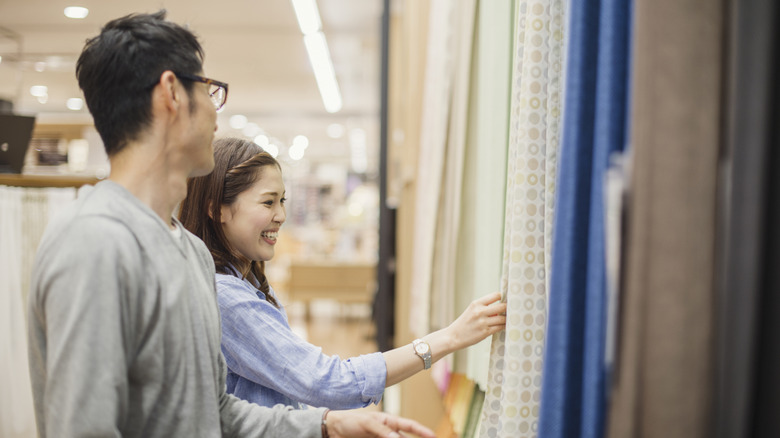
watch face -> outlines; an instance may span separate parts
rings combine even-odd
[[[415,351],[420,354],[425,354],[428,350],[428,344],[424,343],[420,343],[415,346]]]

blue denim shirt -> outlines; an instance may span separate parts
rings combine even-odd
[[[228,366],[227,391],[245,400],[261,405],[270,407],[280,403],[303,409],[299,402],[307,405],[335,409],[349,409],[368,406],[380,402],[386,383],[386,366],[383,355],[379,352],[343,360],[336,356],[328,356],[322,353],[322,349],[307,342],[292,332],[284,309],[275,307],[265,300],[265,296],[247,281],[231,275],[216,274],[217,293],[222,323],[222,351]]]

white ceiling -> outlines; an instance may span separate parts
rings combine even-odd
[[[13,100],[16,113],[37,114],[39,122],[58,123],[89,123],[91,119],[86,109],[75,112],[67,109],[65,103],[70,97],[82,97],[75,79],[75,62],[87,38],[94,36],[106,21],[134,12],[154,12],[162,8],[166,9],[170,20],[190,27],[199,37],[206,53],[204,69],[206,76],[230,83],[227,105],[219,116],[219,136],[241,134],[229,127],[228,120],[231,115],[243,114],[282,145],[280,159],[296,134],[306,135],[311,143],[304,159],[314,162],[348,163],[350,154],[348,135],[336,140],[325,135],[327,126],[338,122],[348,129],[361,128],[366,131],[369,169],[376,169],[379,129],[380,56],[382,0],[318,0],[318,6],[343,99],[343,109],[331,115],[324,110],[290,0],[141,0],[127,1],[103,0],[0,0],[0,98]],[[89,16],[82,20],[67,19],[62,12],[66,6],[83,6],[89,9]],[[47,85],[49,97],[45,104],[40,104],[29,92],[32,85]],[[47,62],[43,72],[35,70],[36,62]]]

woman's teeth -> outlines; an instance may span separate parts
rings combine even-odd
[[[263,232],[261,235],[263,238],[274,239],[274,240],[277,239],[278,235],[278,232]]]

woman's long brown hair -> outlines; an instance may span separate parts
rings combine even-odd
[[[187,194],[181,205],[179,219],[185,228],[204,241],[214,260],[217,273],[235,275],[247,279],[265,295],[267,300],[278,308],[278,304],[271,294],[264,272],[264,262],[249,260],[232,247],[225,235],[221,225],[221,205],[233,205],[239,194],[251,187],[261,176],[263,168],[267,166],[275,166],[281,170],[279,162],[255,143],[238,138],[224,138],[214,141],[215,168],[210,174],[189,179],[187,185]]]

